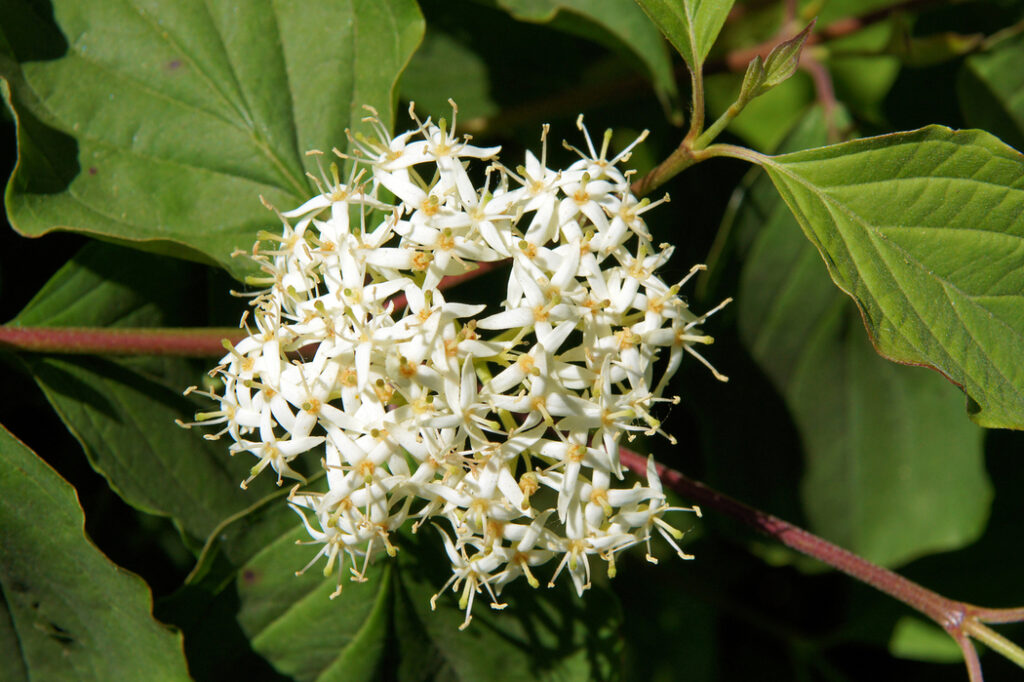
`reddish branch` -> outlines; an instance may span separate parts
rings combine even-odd
[[[779,518],[748,506],[678,472],[661,464],[657,464],[658,473],[664,485],[688,499],[721,512],[777,540],[788,547],[810,556],[900,599],[938,622],[954,624],[963,619],[962,609],[956,608],[957,604],[887,569],[883,568]],[[623,465],[641,476],[646,474],[646,457],[622,447],[619,455]]]
[[[1007,623],[1024,621],[1024,608],[1004,609],[990,609],[947,598],[912,581],[779,518],[756,509],[725,495],[666,466],[657,463],[657,471],[664,485],[691,501],[715,510],[769,536],[788,547],[822,562],[908,605],[927,616],[945,630],[960,645],[972,682],[981,680],[981,669],[976,650],[970,640],[972,636],[984,640],[983,634],[1002,639],[999,635],[984,627],[983,623]],[[623,465],[638,475],[646,476],[647,458],[626,448],[620,448],[620,459]]]
[[[159,328],[133,329],[62,327],[19,327],[2,325],[0,329],[0,348],[34,352],[106,355],[156,355],[198,357],[220,356],[225,352],[221,341],[226,338],[235,343],[246,335],[237,328],[174,329]]]
[[[218,357],[224,354],[224,338],[234,344],[246,336],[245,331],[235,328],[171,329],[165,328],[129,328],[27,327],[0,325],[0,348],[32,352],[103,355],[153,355],[195,357]],[[480,263],[477,268],[464,274],[444,277],[438,286],[442,290],[476,278],[503,264],[500,260],[494,263]],[[395,311],[404,308],[407,303],[403,294],[392,299]]]

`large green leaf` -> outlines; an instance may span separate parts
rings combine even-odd
[[[52,11],[68,47],[60,58],[7,65],[2,75],[16,85],[12,104],[18,121],[19,161],[6,193],[11,222],[22,234],[37,236],[53,229],[77,230],[151,249],[203,257],[240,272],[247,264],[229,258],[233,249],[250,247],[257,230],[275,221],[260,204],[259,195],[286,209],[311,194],[305,151],[346,146],[345,128],[358,126],[365,105],[375,105],[385,123],[390,123],[393,85],[422,36],[422,20],[414,0],[356,0],[330,3],[268,2],[122,0],[98,3],[55,0]],[[18,58],[32,57],[16,37],[40,20],[22,5],[6,14],[3,30]]]
[[[957,82],[958,98],[965,117],[971,125],[988,130],[1019,150],[1024,150],[1024,71],[1021,67],[1024,62],[1024,35],[1000,43],[990,52],[972,56],[966,60]]]
[[[971,417],[982,426],[1024,428],[1024,250],[1024,157],[984,131],[954,131],[938,125],[916,131],[881,136],[759,160],[808,236],[821,253],[836,284],[857,302],[875,348],[882,355],[900,363],[925,365],[938,370],[968,393]]]
[[[25,361],[35,380],[75,438],[80,442],[94,469],[105,477],[111,486],[128,504],[150,513],[168,516],[187,534],[201,543],[220,521],[253,503],[253,494],[238,489],[249,462],[228,458],[226,443],[204,440],[199,433],[177,427],[175,419],[190,420],[196,405],[155,380],[101,358],[30,357]],[[265,482],[258,489],[265,492]]]
[[[738,299],[740,328],[744,342],[784,398],[801,432],[807,464],[802,497],[813,530],[876,562],[891,565],[931,552],[958,548],[976,539],[984,529],[992,496],[983,465],[982,429],[961,418],[962,400],[933,372],[896,366],[878,357],[861,329],[856,306],[830,283],[819,255],[801,233],[796,221],[764,173],[754,170],[742,188],[733,220],[735,241],[745,256]],[[820,107],[815,109],[790,136],[786,146],[798,147],[818,145],[827,137]]]
[[[733,4],[733,0],[636,0],[639,5],[680,53],[692,72],[701,67],[717,37]]]
[[[640,63],[648,73],[656,91],[665,103],[670,103],[676,98],[677,88],[668,49],[657,30],[634,3],[621,0],[498,0],[498,5],[520,20],[543,23],[553,22],[557,26],[599,41]],[[562,11],[572,17],[559,22]]]
[[[258,635],[269,601],[262,598],[269,593],[264,585],[263,574],[257,574],[244,567],[267,548],[296,530],[299,520],[285,505],[286,490],[279,490],[276,495],[254,496],[252,506],[226,519],[210,534],[194,568],[181,589],[158,603],[158,617],[180,628],[185,636],[186,653],[198,680],[219,680],[241,675],[254,679],[288,679],[275,677],[272,667],[279,661],[264,659],[254,648],[253,638]],[[292,562],[284,566],[282,576],[268,576],[269,588],[290,578],[314,555],[309,548],[281,547],[276,550]],[[304,655],[303,642],[296,642],[296,655]],[[250,604],[242,604],[240,592],[246,594]],[[308,590],[316,587],[304,582],[299,587]],[[314,477],[314,484],[322,486],[322,477]],[[343,609],[349,596],[345,595],[339,603]],[[287,609],[287,604],[278,604],[282,611]],[[276,651],[271,641],[269,654]],[[312,578],[320,575],[314,567]],[[245,620],[246,629],[242,628],[240,620]]]
[[[99,552],[84,534],[84,517],[73,488],[27,447],[0,426],[0,526],[3,530],[3,545],[0,554],[0,652],[0,678],[14,682],[18,680],[189,680],[180,638],[153,619],[151,598],[143,580],[118,568]]]
[[[289,491],[280,490],[275,493],[254,499],[251,506],[227,518],[209,535],[194,567],[186,581],[187,585],[198,586],[212,593],[219,592],[234,579],[240,567],[249,561],[265,547],[295,528],[298,518],[291,513],[286,513],[285,498]],[[315,484],[322,491],[322,477],[315,475],[308,479],[311,483],[305,488],[312,489]]]
[[[52,357],[25,355],[23,361],[62,420],[82,445],[92,465],[127,503],[148,512],[169,516],[186,534],[201,542],[225,518],[252,504],[253,496],[239,489],[248,462],[230,460],[225,443],[204,440],[199,433],[179,428],[173,420],[191,421],[196,405],[180,395],[185,383],[169,387],[157,378],[132,368],[141,367],[193,382],[201,378],[191,365],[181,360],[143,365],[134,359],[130,366],[107,359],[80,357]],[[202,278],[202,267],[95,242],[82,249],[71,261],[61,268],[12,322],[16,325],[117,327],[201,323],[206,301],[196,280]],[[266,491],[265,481],[258,490]]]
[[[299,577],[295,575],[317,552],[320,546],[300,547],[296,543],[310,539],[296,515],[289,509],[282,494],[255,501],[254,506],[224,521],[209,538],[195,569],[187,580],[187,586],[173,598],[170,609],[185,632],[190,657],[202,661],[221,658],[220,653],[208,651],[210,643],[202,641],[229,625],[197,617],[209,603],[229,595],[235,611],[230,616],[252,648],[280,672],[296,680],[377,680],[390,622],[392,591],[389,562],[377,562],[367,572],[367,583],[350,583],[348,568],[341,569],[344,589],[334,600],[329,597],[337,585],[337,572],[330,579],[323,577],[323,560]],[[217,619],[219,611],[214,608],[211,619]],[[322,486],[322,479],[313,481],[313,486]]]

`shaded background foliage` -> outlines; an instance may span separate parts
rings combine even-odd
[[[4,367],[0,421],[74,486],[84,511],[86,533],[111,561],[141,576],[153,591],[156,618],[180,628],[192,677],[209,680],[245,673],[252,679],[373,679],[587,677],[713,681],[751,679],[859,680],[871,675],[904,680],[963,680],[954,646],[898,603],[758,538],[711,513],[686,538],[696,562],[649,564],[637,553],[622,559],[618,577],[578,600],[566,590],[513,592],[506,612],[477,619],[468,633],[453,633],[454,602],[430,614],[425,601],[444,580],[418,538],[410,538],[396,567],[381,567],[371,584],[347,586],[343,604],[329,602],[317,572],[293,579],[309,552],[293,548],[295,520],[268,486],[240,494],[245,465],[170,422],[193,409],[175,390],[198,381],[206,362],[146,358],[89,359],[0,352]],[[664,187],[673,202],[648,214],[655,238],[678,246],[666,279],[706,260],[712,269],[690,294],[694,309],[703,310],[729,294],[738,301],[708,327],[718,340],[708,353],[731,381],[721,386],[695,363],[686,363],[673,387],[684,399],[665,419],[680,446],[652,440],[637,448],[744,501],[800,524],[954,598],[992,605],[1024,604],[1019,525],[1024,508],[1021,433],[980,429],[964,416],[964,396],[932,371],[889,364],[873,353],[853,304],[832,286],[821,261],[762,174],[737,161],[714,160],[687,171]],[[506,164],[537,144],[540,123],[552,123],[552,139],[581,143],[573,122],[582,110],[592,132],[613,126],[619,146],[647,127],[652,135],[631,161],[642,174],[676,147],[688,84],[684,68],[629,3],[543,0],[472,3],[421,0],[425,33],[395,90],[397,129],[403,129],[405,104],[415,99],[419,115],[449,116],[447,97],[458,101],[460,124],[482,143],[503,145]],[[833,126],[853,137],[937,124],[988,129],[1019,149],[1024,139],[1024,43],[1019,35],[976,55],[967,36],[992,34],[1021,19],[1024,3],[1007,0],[918,4],[832,44],[825,57],[839,103]],[[0,235],[0,319],[25,324],[120,326],[234,326],[243,305],[226,294],[233,282],[221,269],[128,249],[116,229],[107,234],[121,245],[58,232],[28,240],[5,228]],[[824,145],[828,133],[812,78],[803,72],[751,105],[724,137],[765,152]],[[707,84],[711,118],[729,106],[743,73],[729,68],[729,54],[775,35],[784,2],[740,2],[708,59]],[[70,48],[58,27],[23,19],[53,16],[47,4],[18,0],[0,12],[0,72],[18,93],[16,62],[51,68]],[[37,103],[23,99],[21,125],[66,164],[51,174],[35,173],[35,191],[58,192],[90,177],[74,138],[52,132]],[[236,224],[237,246],[251,240],[252,224],[273,224],[252,201],[244,217],[232,209],[197,219]],[[819,25],[898,3],[833,0],[820,6]],[[15,124],[8,114],[2,139],[6,170],[14,168]],[[1019,675],[999,658],[984,656],[988,680]],[[227,238],[218,234],[208,247],[229,267]],[[552,167],[575,157],[555,144]],[[20,636],[0,627],[4,647]],[[282,208],[299,195],[281,189]],[[196,256],[160,243],[157,251]],[[354,120],[347,100],[333,106]],[[138,217],[154,208],[136,198]],[[1019,642],[1024,628],[1003,630]],[[393,3],[413,17],[413,3]],[[228,183],[222,192],[253,191]]]

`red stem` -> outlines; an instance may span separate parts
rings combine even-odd
[[[0,348],[24,351],[72,354],[113,355],[154,355],[196,357],[221,357],[224,353],[223,339],[227,339],[235,344],[247,335],[244,331],[236,328],[173,329],[169,328],[101,328],[69,327],[27,327],[0,325]],[[479,263],[475,269],[460,275],[445,276],[438,285],[442,290],[476,278],[506,262],[505,261]],[[394,310],[400,310],[408,304],[403,294],[393,297]]]
[[[968,610],[968,605],[944,597],[908,579],[869,561],[781,519],[746,505],[661,464],[657,464],[657,471],[665,485],[686,498],[719,511],[777,540],[788,547],[814,558],[909,605],[933,620],[951,634],[960,632]],[[638,474],[645,475],[647,464],[646,458],[625,448],[620,448],[620,458],[623,465]]]
[[[21,327],[0,325],[0,348],[4,347],[23,351],[77,354],[118,355],[156,355],[198,357],[220,356],[224,354],[222,340],[226,338],[235,343],[245,336],[244,332],[236,328],[182,329],[152,328],[141,329],[137,328]]]

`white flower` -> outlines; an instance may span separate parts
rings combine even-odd
[[[565,171],[547,169],[547,125],[543,128],[541,158],[530,153],[514,173],[497,161],[498,148],[475,147],[456,135],[454,123],[418,121],[415,129],[394,137],[375,119],[376,139],[356,136],[351,148],[357,167],[343,184],[334,166],[317,181],[321,193],[297,208],[280,214],[282,235],[261,234],[252,256],[263,273],[250,281],[268,287],[252,298],[254,330],[226,354],[212,375],[224,381],[221,393],[194,391],[220,403],[218,409],[198,414],[193,425],[217,426],[234,441],[228,451],[258,458],[243,486],[268,467],[282,478],[304,479],[291,465],[299,458],[318,458],[326,470],[326,493],[294,489],[288,499],[318,549],[305,570],[325,558],[325,575],[337,573],[338,594],[345,574],[361,581],[373,556],[397,552],[391,534],[412,518],[414,530],[429,520],[438,527],[453,573],[441,590],[459,589],[468,626],[476,594],[484,593],[496,609],[502,587],[521,576],[536,588],[535,569],[552,561],[552,582],[565,572],[581,595],[591,584],[591,560],[602,558],[613,576],[616,553],[660,534],[683,556],[679,532],[662,518],[669,512],[697,510],[668,507],[652,462],[646,484],[627,484],[617,451],[624,435],[664,433],[654,412],[686,353],[711,366],[692,346],[712,342],[698,327],[721,306],[703,315],[692,314],[678,293],[691,275],[670,286],[656,274],[673,249],[653,245],[642,215],[661,202],[638,201],[629,191],[628,175],[616,167],[640,139],[609,160],[610,131],[597,151],[580,119],[587,150]],[[445,277],[510,260],[507,284],[490,306],[449,300],[441,291]],[[484,187],[475,187],[470,163],[489,162]]]

